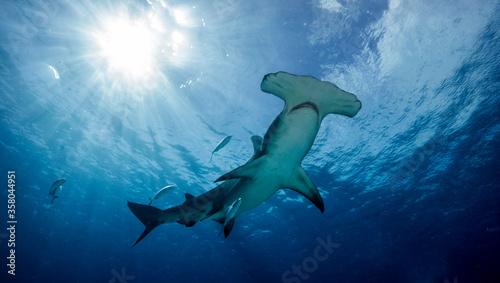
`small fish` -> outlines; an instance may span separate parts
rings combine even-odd
[[[65,179],[63,178],[54,182],[51,186],[49,194],[50,195],[53,197],[51,203],[52,205],[54,200],[55,199],[59,197],[57,196],[55,196],[56,191],[58,187],[61,187],[61,191],[62,189],[62,185],[65,181]]]
[[[228,136],[224,138],[217,144],[217,145],[215,149],[213,150],[211,155],[210,162],[212,161],[213,154],[221,149],[226,145],[228,144],[232,137],[233,136]]]
[[[174,185],[168,185],[170,186],[166,186],[158,191],[153,198],[149,198],[150,202],[148,206],[150,206],[153,201],[163,197],[169,194],[174,191],[175,187]]]

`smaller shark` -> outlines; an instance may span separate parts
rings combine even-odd
[[[62,189],[62,185],[66,180],[63,178],[54,182],[51,186],[49,194],[50,195],[52,196],[51,204],[53,204],[54,199],[58,198],[58,196],[55,196],[56,191],[58,187],[61,187],[61,191]]]
[[[354,94],[345,91],[333,84],[308,76],[298,76],[283,72],[265,75],[261,84],[261,90],[274,95],[284,100],[284,108],[268,129],[263,139],[253,136],[254,154],[247,163],[221,176],[216,182],[224,181],[219,186],[196,197],[186,194],[186,202],[164,210],[151,206],[128,202],[128,206],[134,214],[146,227],[134,246],[156,227],[162,224],[175,222],[190,227],[199,221],[210,219],[223,224],[224,234],[228,236],[238,215],[255,207],[266,201],[280,189],[290,189],[301,194],[308,199],[323,213],[324,209],[323,200],[317,188],[302,167],[301,163],[313,144],[324,117],[331,113],[354,117],[361,108],[361,103]]]

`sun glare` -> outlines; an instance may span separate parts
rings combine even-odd
[[[135,22],[124,19],[115,19],[105,22],[104,30],[97,36],[97,41],[101,51],[100,53],[107,62],[109,71],[123,75],[128,79],[138,80],[147,78],[153,72],[154,66],[155,47],[156,43],[154,32],[146,24],[139,22]]]
[[[112,14],[103,14],[98,17],[97,25],[89,34],[93,41],[92,52],[89,56],[96,60],[92,62],[96,69],[95,78],[104,79],[118,87],[123,86],[128,87],[132,85],[140,87],[151,87],[158,82],[168,80],[164,74],[166,69],[170,66],[178,66],[191,55],[190,44],[191,39],[184,31],[197,27],[189,14],[189,10],[163,6],[160,8],[150,3],[152,10],[139,9],[140,13],[131,13],[125,9],[121,10],[119,8]]]
[[[190,23],[189,18],[186,11],[184,10],[174,9],[176,10],[173,10],[174,17],[176,21],[179,25],[186,26]]]

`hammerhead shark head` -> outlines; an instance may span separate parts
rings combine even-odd
[[[128,206],[136,217],[146,226],[145,230],[133,246],[139,242],[156,227],[164,223],[176,222],[191,228],[198,221],[210,219],[223,224],[224,233],[226,238],[231,231],[237,216],[263,203],[279,190],[287,188],[302,194],[323,212],[324,204],[320,193],[300,164],[313,144],[321,123],[325,116],[331,113],[354,117],[361,108],[361,103],[354,94],[345,91],[330,82],[322,81],[310,76],[298,76],[283,72],[265,75],[261,84],[261,90],[285,100],[285,107],[268,129],[263,139],[257,136],[253,136],[254,155],[247,163],[219,177],[215,182],[225,182],[197,197],[187,194],[185,203],[163,210],[150,206],[128,202]]]

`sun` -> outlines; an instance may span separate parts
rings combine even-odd
[[[153,73],[155,66],[154,66],[157,41],[154,30],[145,22],[131,20],[123,18],[117,18],[113,19],[109,19],[103,22],[103,29],[94,36],[100,49],[99,55],[105,60],[109,72],[123,76],[125,79],[134,81],[146,79]]]

